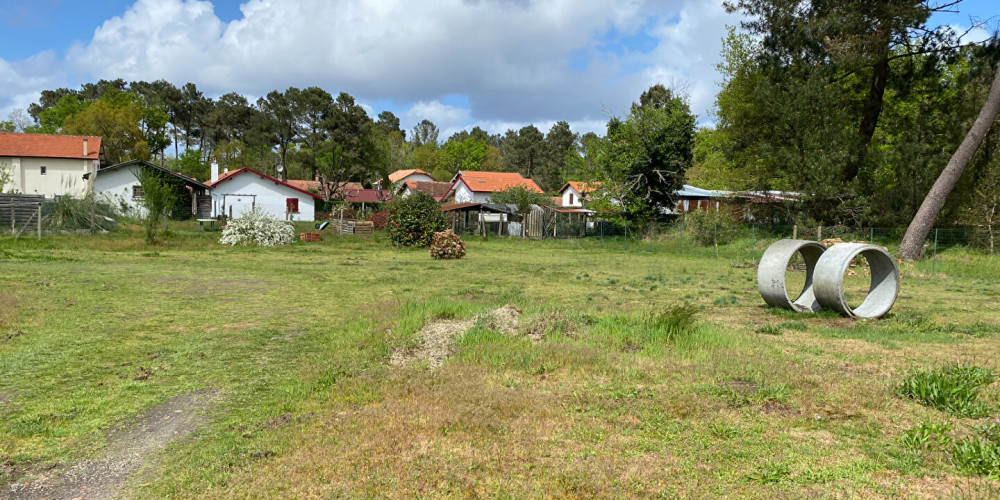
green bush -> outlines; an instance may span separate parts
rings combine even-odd
[[[738,234],[740,223],[736,217],[726,211],[704,210],[697,210],[686,214],[684,221],[686,231],[692,234],[697,243],[704,246],[710,246],[714,244],[725,245],[733,242]]]
[[[992,383],[996,378],[995,373],[989,369],[973,366],[960,366],[956,365],[937,370],[916,370],[909,375],[898,389],[900,395],[917,401],[924,405],[936,408],[959,417],[976,418],[985,416],[989,411],[989,407],[979,400],[978,393],[980,387]]]
[[[444,231],[446,224],[445,217],[438,202],[432,197],[424,193],[419,192],[407,197],[397,197],[389,205],[389,217],[387,223],[390,238],[394,244],[405,246],[429,246],[435,232]]]

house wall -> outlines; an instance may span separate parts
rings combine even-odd
[[[404,183],[408,181],[429,182],[433,182],[436,180],[428,175],[424,174],[415,173],[409,175],[398,181],[397,180],[397,185]]]
[[[13,189],[17,192],[25,194],[40,194],[50,198],[63,195],[83,196],[90,192],[92,181],[83,179],[83,174],[97,172],[98,160],[78,159],[15,157],[2,157],[0,161],[0,165],[4,165],[11,169],[13,176]],[[46,166],[46,175],[41,175],[41,166]]]
[[[580,193],[576,191],[573,187],[567,187],[562,194],[562,207],[582,207],[583,205],[581,200]],[[571,193],[573,196],[573,202],[570,201],[570,197]]]
[[[110,203],[123,213],[140,217],[145,216],[145,211],[138,199],[133,198],[133,186],[139,186],[139,181],[130,169],[123,167],[109,171],[98,172],[93,185],[94,192],[98,199]]]
[[[484,203],[489,202],[490,194],[492,193],[484,192],[472,192],[464,182],[459,182],[455,187],[454,194],[455,198],[454,203]]]
[[[244,211],[249,210],[255,205],[267,212],[280,219],[286,219],[286,198],[298,198],[299,212],[291,215],[294,221],[315,221],[315,199],[308,195],[266,179],[262,179],[252,172],[245,172],[216,185],[213,189],[213,216],[229,215],[231,206],[233,216],[239,216]]]

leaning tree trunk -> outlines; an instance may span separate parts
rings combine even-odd
[[[910,224],[900,246],[899,257],[910,260],[919,258],[922,253],[924,242],[948,196],[959,180],[972,157],[979,147],[1000,111],[1000,65],[998,65],[987,99],[972,127],[928,193]]]

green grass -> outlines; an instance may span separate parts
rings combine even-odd
[[[141,474],[130,482],[127,496],[140,498],[247,497],[742,497],[757,498],[814,496],[817,491],[848,491],[857,496],[907,497],[919,494],[925,475],[935,476],[955,491],[990,463],[990,448],[970,440],[986,438],[966,415],[994,415],[999,388],[987,384],[998,347],[1000,268],[980,254],[952,249],[939,255],[933,275],[927,261],[904,267],[901,298],[887,319],[855,322],[829,312],[803,314],[765,308],[756,290],[756,269],[744,266],[752,249],[758,258],[768,242],[741,240],[717,250],[666,239],[649,245],[610,239],[547,241],[467,238],[468,257],[458,261],[433,261],[425,250],[394,249],[381,232],[369,238],[324,235],[324,242],[275,248],[234,248],[217,245],[218,233],[200,232],[195,222],[174,223],[160,245],[147,246],[134,226],[104,235],[53,235],[39,241],[0,235],[0,465],[0,483],[29,480],[37,473],[101,455],[111,430],[174,396],[204,390],[218,394],[202,426],[147,461]],[[467,320],[506,304],[522,310],[519,330],[511,336],[482,320],[458,338],[452,357],[439,369],[390,367],[391,352],[416,346],[420,329],[434,321]],[[951,366],[957,361],[986,371],[928,371],[912,380],[913,394],[951,394],[926,398],[930,407],[899,398],[898,386],[919,366]]]
[[[953,365],[942,369],[926,370],[915,370],[904,379],[898,391],[901,396],[913,399],[925,405],[941,410],[959,417],[976,418],[987,416],[994,409],[979,399],[979,391],[982,386],[990,384],[996,380],[996,373],[992,370],[976,366]]]

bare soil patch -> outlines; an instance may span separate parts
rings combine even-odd
[[[390,359],[390,366],[405,366],[418,361],[426,361],[430,369],[435,369],[441,366],[446,358],[452,353],[455,340],[464,333],[473,325],[473,321],[460,321],[449,320],[433,322],[424,326],[417,334],[420,344],[417,348],[410,350],[398,349],[394,351]]]
[[[464,321],[452,320],[445,320],[435,321],[425,325],[416,335],[419,345],[412,349],[395,349],[390,358],[390,366],[406,366],[418,361],[426,361],[430,369],[438,369],[453,352],[455,341],[479,321],[488,329],[511,335],[517,334],[520,315],[520,310],[510,304],[479,315],[472,319]]]
[[[113,498],[122,494],[124,484],[143,464],[173,441],[190,433],[204,421],[203,412],[216,397],[216,393],[201,391],[175,397],[151,409],[134,422],[111,431],[107,438],[108,446],[98,457],[82,461],[66,469],[56,468],[28,481],[12,484],[8,493],[8,499],[46,499],[50,498],[97,499]]]

